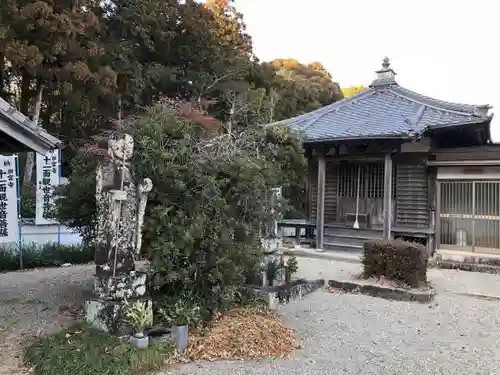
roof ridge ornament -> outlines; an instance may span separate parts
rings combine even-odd
[[[373,81],[370,87],[377,87],[389,85],[393,84],[397,84],[395,79],[396,73],[391,67],[389,58],[386,56],[383,60],[382,65],[382,69],[376,71],[377,78]]]
[[[478,105],[474,110],[474,115],[477,116],[483,117],[487,117],[488,115],[489,110],[492,108],[490,105]]]

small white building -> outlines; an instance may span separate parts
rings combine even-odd
[[[11,106],[8,102],[0,98],[0,154],[7,155],[28,151],[33,151],[41,154],[45,154],[51,150],[58,148],[62,145],[61,141],[51,135],[31,121],[28,117],[24,115]],[[41,244],[49,242],[74,243],[78,241],[79,237],[67,229],[58,225],[36,226],[28,222],[21,222],[20,225],[21,232],[19,237],[22,243],[31,243],[35,242]],[[2,247],[10,246],[13,244],[3,242]]]

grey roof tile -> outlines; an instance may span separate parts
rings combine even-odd
[[[489,106],[482,106],[447,102],[416,93],[398,85],[396,80],[384,78],[373,82],[369,89],[354,96],[334,103],[306,114],[282,121],[274,124],[282,124],[303,132],[307,142],[353,138],[394,137],[404,137],[413,134],[423,133],[429,129],[477,123],[484,123],[490,121],[493,116],[488,114]]]
[[[11,123],[16,125],[19,130],[30,135],[30,136],[39,140],[43,144],[45,148],[49,149],[53,149],[61,146],[62,142],[57,138],[51,135],[43,129],[32,122],[30,119],[14,108],[7,102],[0,97],[0,115]]]

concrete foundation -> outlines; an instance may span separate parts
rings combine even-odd
[[[466,271],[478,272],[496,274],[500,274],[500,255],[458,251],[450,250],[437,250],[435,255],[430,263],[431,265],[435,265],[439,268],[450,269],[456,269]]]

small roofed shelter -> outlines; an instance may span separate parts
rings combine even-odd
[[[489,105],[473,105],[452,103],[422,95],[399,85],[388,58],[384,58],[381,70],[376,71],[376,77],[367,90],[314,111],[280,122],[302,133],[304,138],[304,145],[309,164],[308,169],[307,195],[309,222],[315,222],[316,247],[320,249],[351,250],[361,250],[363,242],[369,238],[409,238],[426,243],[430,252],[435,250],[437,189],[436,167],[428,165],[440,150],[459,149],[484,146],[490,144],[490,125],[492,118]]]
[[[58,148],[62,145],[61,141],[33,123],[30,119],[14,108],[7,102],[0,98],[0,154],[9,154],[27,151],[34,151],[41,154],[45,154],[52,149]]]

